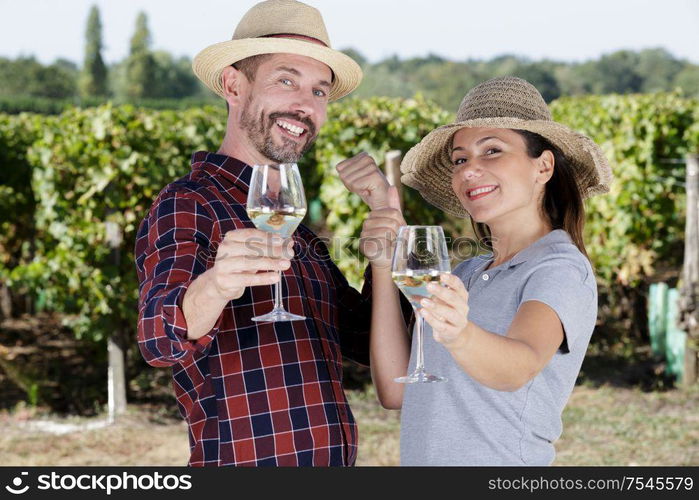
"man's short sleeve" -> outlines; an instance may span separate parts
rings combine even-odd
[[[547,305],[555,311],[559,318],[563,327],[565,338],[561,348],[561,352],[570,352],[581,334],[589,335],[594,327],[597,315],[597,294],[594,276],[587,268],[582,260],[577,259],[573,256],[558,256],[543,261],[533,268],[523,286],[520,306],[527,301],[538,301]],[[585,259],[581,254],[580,259]]]

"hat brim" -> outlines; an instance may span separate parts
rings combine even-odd
[[[419,191],[425,200],[449,214],[462,218],[469,216],[451,187],[453,168],[450,149],[453,136],[461,128],[497,128],[525,130],[536,133],[547,139],[560,150],[573,165],[580,189],[584,199],[594,195],[608,192],[612,176],[611,169],[604,154],[597,144],[588,137],[554,121],[546,120],[525,120],[514,118],[483,118],[454,123],[437,128],[426,136],[406,154],[401,165],[402,183]]]
[[[334,72],[334,78],[329,95],[329,100],[334,101],[348,94],[357,88],[361,82],[363,75],[361,68],[353,59],[341,52],[322,45],[300,40],[281,38],[248,38],[222,42],[209,46],[197,54],[192,63],[192,68],[197,77],[208,87],[218,95],[224,97],[221,78],[221,73],[224,68],[236,62],[249,57],[262,54],[287,53],[310,57],[327,65]]]

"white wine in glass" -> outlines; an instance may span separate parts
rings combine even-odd
[[[297,164],[296,163],[273,165],[254,165],[248,193],[247,206],[248,215],[257,228],[266,232],[278,235],[285,239],[291,237],[306,214],[307,207],[303,185]],[[278,271],[280,279],[275,285],[275,300],[273,310],[263,315],[251,318],[257,322],[270,322],[304,320],[305,317],[290,313],[284,309],[281,298],[281,271]]]
[[[438,226],[402,226],[398,233],[396,247],[392,262],[392,276],[395,283],[410,301],[416,316],[415,330],[416,344],[416,365],[413,373],[394,379],[400,383],[420,383],[443,382],[446,378],[430,374],[424,369],[424,319],[419,312],[420,307],[419,300],[423,298],[430,298],[432,294],[427,291],[427,284],[431,282],[439,283],[441,274],[450,273],[450,262],[446,242],[442,228]]]
[[[440,273],[436,271],[419,271],[407,270],[404,272],[396,272],[392,273],[393,280],[398,287],[408,299],[414,307],[420,308],[418,300],[422,298],[429,298],[433,295],[427,291],[427,284],[435,281],[438,285],[440,281]]]
[[[289,207],[278,209],[273,209],[266,207],[261,208],[247,210],[248,215],[257,228],[267,232],[276,234],[286,239],[292,235],[306,214],[306,208],[301,208]]]

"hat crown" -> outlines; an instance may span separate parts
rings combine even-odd
[[[295,0],[267,0],[253,6],[241,19],[231,39],[236,40],[286,34],[303,36],[319,40],[328,47],[330,47],[330,40],[320,12],[315,8]]]
[[[457,122],[486,118],[515,118],[525,120],[537,120],[552,121],[551,113],[542,96],[534,86],[521,78],[511,77],[501,77],[488,80],[473,88],[463,99],[457,113]]]

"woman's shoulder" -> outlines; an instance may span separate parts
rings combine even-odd
[[[534,248],[532,248],[527,260],[531,262],[532,266],[559,267],[572,267],[577,269],[586,274],[592,274],[592,270],[590,262],[586,255],[575,245],[567,232],[563,230],[554,230],[546,237]]]
[[[561,293],[582,293],[583,288],[588,290],[593,297],[597,292],[596,278],[589,259],[573,242],[568,234],[562,230],[556,230],[554,235],[550,233],[548,238],[539,244],[537,248],[530,252],[522,266],[520,278],[523,286],[539,286],[557,290]]]

